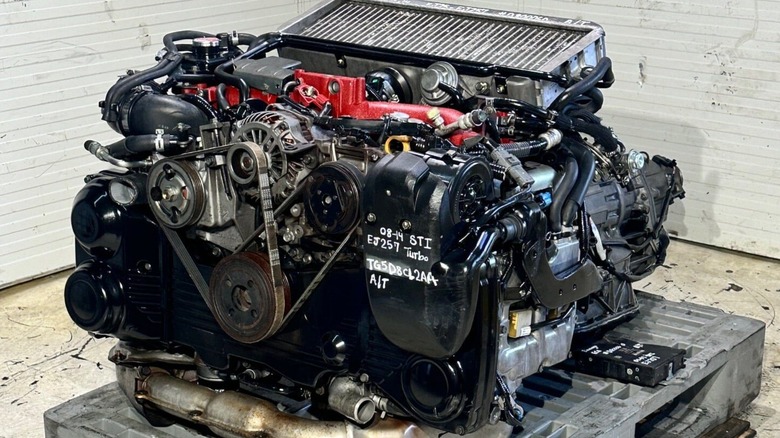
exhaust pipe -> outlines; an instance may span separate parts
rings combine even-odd
[[[133,383],[133,387],[123,387],[124,392],[134,396],[135,400],[141,404],[149,403],[161,411],[197,424],[204,425],[220,437],[227,438],[383,438],[429,438],[429,435],[412,422],[395,419],[380,420],[373,426],[363,429],[349,422],[323,421],[312,420],[279,411],[272,403],[241,393],[231,391],[217,392],[205,387],[162,373],[154,373],[138,379],[127,378],[134,370],[118,365],[117,372],[126,375],[119,377],[120,387]]]

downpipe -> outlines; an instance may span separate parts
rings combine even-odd
[[[271,403],[242,393],[231,391],[218,392],[162,372],[155,372],[143,377],[137,376],[135,369],[118,365],[117,370],[119,383],[125,393],[141,406],[148,404],[166,413],[193,423],[205,426],[222,438],[316,438],[426,438],[430,436],[414,423],[390,418],[378,421],[370,427],[362,428],[349,422],[311,420],[280,411]],[[133,379],[129,374],[136,375]]]

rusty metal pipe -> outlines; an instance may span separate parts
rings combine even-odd
[[[219,436],[226,438],[318,437],[323,438],[426,438],[430,436],[413,423],[394,419],[381,420],[371,427],[363,429],[348,422],[322,421],[310,420],[279,411],[273,404],[246,394],[231,391],[217,392],[202,386],[162,373],[154,373],[140,380],[135,396],[140,403],[150,403],[162,411],[183,419],[206,426]]]

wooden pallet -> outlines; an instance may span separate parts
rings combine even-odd
[[[519,391],[519,399],[526,411],[522,432],[515,436],[525,438],[557,438],[694,437],[726,436],[724,430],[735,430],[742,425],[726,422],[747,406],[759,393],[765,328],[762,322],[745,317],[727,314],[715,308],[687,303],[670,302],[651,294],[639,293],[640,315],[615,329],[611,334],[639,342],[672,346],[687,350],[685,368],[653,389],[579,373],[569,364],[553,367],[526,379]],[[129,405],[116,384],[110,384],[46,411],[44,416],[46,438],[114,438],[127,437],[196,438],[205,436],[192,429],[178,425],[160,429],[151,427]],[[746,436],[749,426],[733,437]],[[717,435],[701,435],[709,432]]]

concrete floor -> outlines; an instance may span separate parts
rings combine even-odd
[[[43,411],[114,380],[113,365],[106,359],[108,350],[115,342],[111,339],[94,339],[71,322],[62,302],[62,289],[68,273],[64,273],[0,291],[0,416],[0,438],[43,437]],[[755,258],[674,241],[665,265],[648,278],[638,283],[637,288],[666,296],[670,300],[687,301],[721,308],[725,311],[752,317],[767,323],[762,390],[760,395],[742,416],[751,422],[760,437],[780,437],[780,359],[780,321],[775,322],[776,308],[780,308],[780,262]]]

